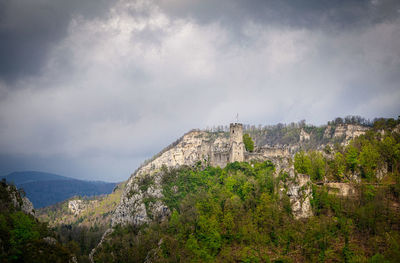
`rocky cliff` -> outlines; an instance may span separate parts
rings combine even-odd
[[[29,199],[21,194],[15,187],[11,185],[7,185],[5,189],[10,198],[11,202],[16,210],[20,210],[25,213],[30,215],[35,216],[35,211],[33,206]]]
[[[198,162],[208,162],[212,165],[217,166],[225,166],[228,161],[229,140],[224,133],[210,133],[202,131],[191,131],[178,140],[173,147],[169,147],[153,160],[140,167],[129,179],[121,199],[121,201],[114,214],[112,220],[112,225],[129,223],[138,224],[150,221],[149,213],[156,217],[168,214],[167,208],[160,202],[150,204],[150,209],[146,209],[145,200],[154,199],[159,199],[162,197],[161,184],[161,175],[160,170],[163,166],[170,167],[174,167],[186,165],[190,166]],[[152,184],[148,187],[143,187],[147,180]]]
[[[159,201],[154,202],[150,200],[160,200],[162,196],[161,182],[162,178],[160,171],[163,166],[170,167],[191,166],[198,162],[202,162],[214,166],[224,167],[230,160],[231,143],[228,132],[212,132],[193,130],[182,137],[136,170],[129,178],[120,202],[112,218],[112,225],[123,224],[142,224],[156,218],[161,218],[169,214],[168,208]],[[289,172],[294,176],[291,160],[295,153],[306,146],[315,136],[312,131],[308,133],[299,127],[296,142],[290,144],[256,145],[256,149],[253,153],[245,152],[244,157],[245,162],[255,160],[260,161],[271,160],[276,166],[277,174],[282,171]],[[335,127],[327,126],[322,127],[324,140],[317,146],[322,149],[325,144],[332,144],[339,139],[344,146],[352,139],[364,133],[369,128],[359,125],[339,125]],[[296,218],[309,216],[309,191],[298,192],[300,188],[307,184],[306,179],[302,177],[296,179],[297,185],[292,183],[288,194],[292,200]],[[261,142],[266,141],[258,138],[256,141]],[[266,131],[264,136],[269,136]],[[145,187],[146,181],[149,186]]]

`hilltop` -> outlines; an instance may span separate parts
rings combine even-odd
[[[280,127],[288,131],[279,138],[294,138],[292,142],[283,145],[278,142],[262,145],[264,140],[257,140],[253,152],[245,151],[239,160],[232,161],[231,153],[236,152],[241,144],[232,135],[238,131],[231,126],[230,133],[223,132],[191,131],[138,169],[128,181],[119,205],[113,216],[113,228],[104,235],[101,243],[91,254],[93,262],[115,262],[123,260],[130,262],[177,262],[182,261],[205,262],[315,262],[319,261],[336,262],[399,262],[400,224],[400,144],[399,121],[389,120],[377,120],[371,125],[342,124],[322,127]],[[215,156],[229,156],[221,160]],[[263,130],[259,129],[253,132],[260,134]],[[299,131],[295,137],[291,131]]]

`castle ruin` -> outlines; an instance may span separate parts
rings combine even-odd
[[[230,126],[230,147],[229,158],[229,162],[236,162],[234,161],[243,162],[244,160],[244,156],[245,148],[243,140],[243,125],[240,123],[231,123]]]

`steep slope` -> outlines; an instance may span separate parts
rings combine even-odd
[[[74,196],[91,196],[111,193],[112,189],[115,187],[116,183],[109,183],[98,181],[87,181],[79,180],[63,176],[40,172],[26,171],[28,172],[15,172],[2,177],[8,181],[14,183],[18,188],[22,188],[25,192],[27,196],[32,202],[36,208],[44,207],[64,200]]]
[[[214,134],[202,131],[195,130],[186,134],[173,145],[160,153],[157,157],[141,166],[129,179],[119,204],[113,216],[112,221],[112,225],[121,224],[127,224],[131,223],[138,224],[149,221],[144,202],[144,194],[149,198],[157,198],[161,197],[160,183],[162,178],[155,173],[163,167],[177,167],[185,165],[190,166],[200,161],[214,161],[209,157],[211,153],[215,152],[217,153],[228,148],[228,140],[223,133]],[[153,214],[164,214],[166,208],[160,201],[152,205]],[[145,193],[139,189],[145,187],[148,181],[154,182],[153,186],[145,189]]]
[[[68,248],[60,244],[55,238],[54,232],[50,231],[45,224],[39,222],[34,216],[33,206],[26,197],[22,196],[20,192],[12,185],[8,185],[4,179],[0,182],[0,262],[74,262],[76,259]]]

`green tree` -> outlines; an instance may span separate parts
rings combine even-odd
[[[361,166],[362,174],[365,178],[370,179],[374,176],[374,174],[375,170],[378,165],[379,157],[380,157],[378,152],[371,144],[367,144],[362,147],[359,157],[359,162]]]
[[[344,175],[346,167],[346,161],[342,153],[338,152],[335,154],[334,165],[334,172],[336,177],[340,179],[344,177]]]
[[[294,157],[294,165],[295,169],[298,173],[305,174],[310,174],[311,170],[311,161],[304,151],[299,151],[301,152],[296,153]]]
[[[347,148],[346,157],[346,162],[349,169],[353,172],[354,172],[358,164],[358,150],[353,145],[349,145]]]
[[[325,161],[322,154],[321,153],[316,151],[313,151],[309,153],[309,158],[311,163],[311,167],[310,172],[311,179],[316,180],[322,180],[325,175]]]
[[[247,133],[243,135],[243,140],[246,150],[246,151],[253,152],[254,150],[254,143],[252,139],[249,134],[247,134]]]

